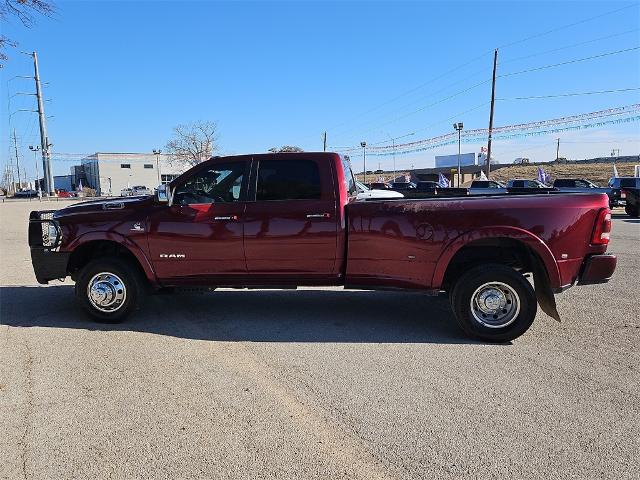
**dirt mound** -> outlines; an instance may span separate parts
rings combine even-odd
[[[551,177],[551,181],[557,178],[585,178],[601,186],[606,186],[609,180],[613,175],[613,164],[609,162],[595,163],[576,163],[561,164],[551,163],[541,165],[544,169]],[[518,178],[533,179],[537,178],[537,165],[514,165],[512,166],[503,167],[491,172],[491,178],[496,180],[505,181],[511,179]],[[624,162],[620,163],[615,163],[619,176],[633,176],[634,166],[639,162]]]

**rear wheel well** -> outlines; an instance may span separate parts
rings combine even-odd
[[[545,265],[536,253],[521,241],[503,237],[476,240],[458,250],[449,263],[444,276],[442,288],[449,291],[453,288],[458,278],[470,269],[478,265],[491,263],[504,265],[522,273],[533,273],[538,266],[546,273]]]
[[[130,250],[121,244],[114,241],[104,240],[97,240],[85,243],[74,250],[69,259],[67,267],[67,271],[71,278],[75,281],[80,270],[91,261],[97,258],[116,257],[121,259],[137,269],[144,279],[146,279],[145,273],[137,258]]]

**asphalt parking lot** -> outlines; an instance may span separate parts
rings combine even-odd
[[[153,297],[139,314],[122,325],[100,325],[87,320],[75,305],[71,281],[38,287],[31,268],[26,236],[28,212],[39,202],[7,202],[0,205],[2,274],[0,292],[0,478],[398,478],[640,478],[640,221],[616,210],[610,251],[618,254],[618,269],[610,284],[573,288],[556,297],[563,320],[560,324],[540,313],[530,331],[509,345],[489,345],[466,339],[455,326],[446,299],[413,294],[311,289],[300,291],[219,291],[206,295]]]

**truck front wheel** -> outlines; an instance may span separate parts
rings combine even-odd
[[[456,319],[463,331],[467,334],[489,342],[504,342],[513,340],[526,332],[533,322],[537,311],[537,303],[534,289],[524,276],[510,267],[498,264],[484,264],[472,268],[460,277],[455,284],[450,296],[452,308]]]
[[[138,305],[144,294],[144,282],[137,270],[126,262],[115,257],[92,260],[82,269],[76,281],[75,290],[76,297],[83,309],[91,315],[95,320],[105,323],[117,323],[123,321]]]

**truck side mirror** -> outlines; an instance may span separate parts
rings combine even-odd
[[[169,203],[170,205],[170,190],[166,184],[162,184],[158,186],[157,191],[157,201],[160,203]]]

